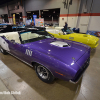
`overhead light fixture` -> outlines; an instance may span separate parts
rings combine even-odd
[[[32,12],[28,12],[26,13],[30,13]]]
[[[20,13],[15,13],[18,14]]]
[[[45,11],[50,11],[48,10],[42,10]]]

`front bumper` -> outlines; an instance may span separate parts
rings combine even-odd
[[[97,42],[96,43],[94,47],[91,48],[95,48],[99,45],[99,41]]]
[[[92,48],[96,48],[99,44],[98,40],[95,44],[86,44]]]
[[[85,63],[78,71],[73,79],[72,79],[68,81],[74,84],[78,83],[78,82],[82,76],[89,65],[90,61],[90,58],[88,58]]]

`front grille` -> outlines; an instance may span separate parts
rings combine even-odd
[[[75,76],[73,80],[72,78],[72,81],[77,82],[82,75],[89,65],[90,61],[90,59],[89,57],[86,61],[78,71]]]

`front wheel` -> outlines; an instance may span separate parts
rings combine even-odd
[[[50,83],[54,80],[54,77],[48,69],[42,65],[38,64],[37,64],[35,68],[36,72],[38,76],[43,82]]]
[[[4,50],[1,46],[0,51],[5,55],[9,54],[5,51],[7,50]]]

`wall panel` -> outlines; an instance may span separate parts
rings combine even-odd
[[[88,29],[88,30],[99,31],[100,31],[100,16],[91,16],[90,23]]]
[[[0,15],[4,14],[8,14],[7,6],[5,5],[3,6],[1,6],[0,9]]]

